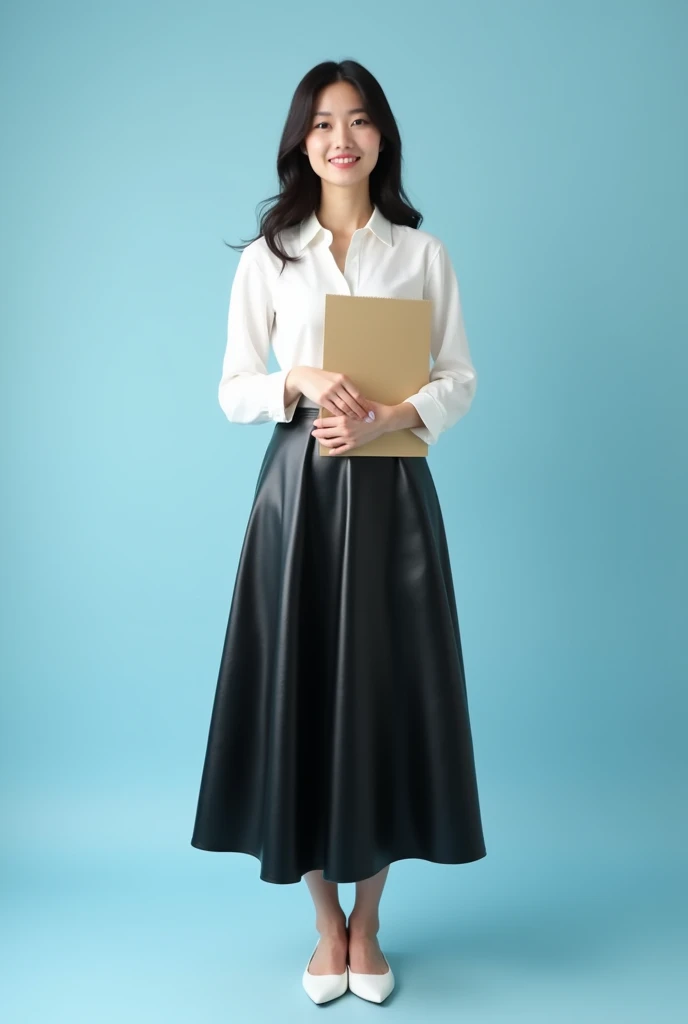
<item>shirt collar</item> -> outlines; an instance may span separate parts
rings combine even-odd
[[[392,224],[382,213],[377,205],[373,204],[373,211],[368,221],[364,227],[370,230],[387,245],[392,246]],[[324,230],[318,219],[315,210],[309,216],[300,223],[299,234],[299,250],[303,250],[316,236],[319,232]]]

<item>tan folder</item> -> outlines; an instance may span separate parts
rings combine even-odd
[[[364,397],[385,404],[399,404],[429,382],[431,345],[431,300],[328,294],[325,298],[323,369],[344,374],[357,386]],[[343,453],[344,456],[427,456],[429,446],[408,428],[387,433]],[[328,455],[331,449],[319,443],[319,455]],[[324,421],[333,414],[321,407],[320,416]]]

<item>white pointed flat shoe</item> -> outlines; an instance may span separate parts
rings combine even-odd
[[[347,964],[348,980],[348,986],[350,991],[362,998],[372,1002],[381,1003],[393,990],[395,983],[393,972],[383,952],[383,956],[389,968],[385,974],[369,974],[352,972]]]
[[[341,974],[312,975],[308,970],[320,940],[318,940],[309,960],[303,975],[303,986],[307,993],[314,1002],[318,1004],[324,1003],[344,994],[348,987],[348,968]]]

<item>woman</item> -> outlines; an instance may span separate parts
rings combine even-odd
[[[261,860],[261,880],[285,885],[305,879],[315,904],[318,943],[302,977],[313,1001],[326,1002],[349,989],[366,999],[380,1003],[394,987],[393,973],[377,942],[379,902],[391,861],[409,858],[461,864],[485,857],[458,621],[443,519],[427,460],[423,457],[347,457],[348,452],[388,431],[409,429],[431,445],[468,410],[476,388],[455,273],[442,241],[417,227],[423,217],[406,202],[401,182],[401,144],[398,128],[379,83],[360,63],[322,62],[306,74],[293,96],[276,165],[282,187],[257,236],[243,249],[231,288],[226,351],[219,391],[220,404],[231,423],[275,423],[261,467],[238,566],[212,713],[192,844],[203,850],[245,852]],[[326,293],[432,299],[432,366],[430,382],[398,405],[384,405],[361,393],[352,380],[321,368]],[[348,923],[338,900],[338,882],[356,882],[356,898]],[[266,372],[271,343],[281,370]],[[334,415],[321,422],[320,406]]]

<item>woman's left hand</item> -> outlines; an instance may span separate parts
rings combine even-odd
[[[375,414],[375,419],[371,421],[363,420],[345,414],[329,416],[323,419],[315,418],[312,434],[319,442],[330,448],[328,455],[338,455],[362,445],[387,432],[390,412],[392,407],[366,399],[367,404]]]

